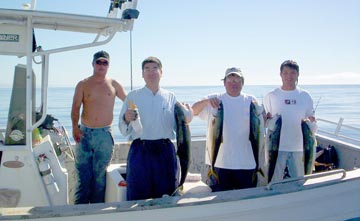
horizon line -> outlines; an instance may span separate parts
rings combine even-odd
[[[360,85],[360,84],[354,83],[346,83],[336,84],[337,83],[330,84],[332,83],[321,84],[317,83],[311,84],[305,83],[307,84],[298,84],[298,86],[356,86]],[[167,85],[159,85],[162,87],[214,87],[223,86],[222,84],[214,85],[188,85],[173,85],[169,84]],[[75,88],[76,85],[72,86],[68,85],[49,85],[48,88]],[[246,84],[242,87],[251,86],[280,86],[280,84]],[[0,84],[0,88],[12,88],[12,85],[4,84]],[[133,88],[139,88],[145,86],[144,84],[142,85],[133,85]],[[124,88],[129,88],[132,86],[130,85],[123,85]],[[37,85],[36,88],[40,88],[41,85]]]

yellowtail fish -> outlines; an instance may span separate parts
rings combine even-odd
[[[268,125],[268,129],[267,142],[269,158],[268,183],[270,182],[273,175],[278,154],[280,138],[281,127],[282,121],[280,115],[277,115],[270,120],[269,119]],[[313,123],[308,120],[302,120],[301,125],[303,136],[304,165],[304,174],[311,174],[314,167],[316,147],[316,142],[315,133],[313,132],[313,128],[315,123]]]
[[[265,154],[264,146],[265,144],[265,131],[264,114],[264,110],[263,106],[258,105],[256,102],[251,102],[250,107],[250,127],[249,140],[250,140],[254,156],[256,163],[256,171],[261,175],[264,180],[265,176],[264,171],[263,166],[264,168]],[[253,183],[257,183],[257,173],[255,173],[253,179]]]
[[[303,139],[304,159],[304,171],[306,175],[311,174],[314,168],[316,150],[316,146],[317,144],[315,134],[312,129],[313,128],[315,123],[314,123],[309,120],[303,120],[301,124],[302,131],[303,135]]]
[[[185,113],[184,113],[182,105],[178,103],[176,103],[174,111],[175,114],[176,130],[177,154],[179,158],[180,165],[181,171],[181,176],[178,188],[176,189],[182,188],[183,185],[185,181],[188,171],[190,163],[190,155],[191,139],[191,135],[189,125],[186,123],[185,118]]]
[[[223,105],[221,102],[218,109],[216,113],[211,115],[211,117],[208,123],[207,138],[206,142],[207,152],[209,154],[210,164],[210,168],[208,172],[209,183],[208,183],[210,186],[218,184],[219,180],[218,175],[215,170],[214,167],[216,161],[220,146],[222,142],[223,136],[223,132],[224,110]]]
[[[267,135],[266,142],[268,154],[268,182],[270,182],[274,173],[276,163],[278,155],[280,139],[281,128],[282,124],[282,119],[280,115],[275,115],[274,117],[268,120],[267,125],[268,130],[267,131]]]

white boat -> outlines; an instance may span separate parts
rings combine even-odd
[[[14,56],[26,56],[27,65],[17,65],[15,69],[14,82],[7,127],[0,130],[0,220],[116,220],[259,220],[351,220],[360,219],[360,155],[360,140],[336,136],[343,125],[339,124],[334,134],[319,130],[317,140],[320,145],[326,146],[331,145],[335,147],[339,158],[338,169],[317,173],[303,177],[286,179],[280,182],[249,189],[218,192],[212,192],[204,182],[205,172],[204,156],[205,140],[200,138],[193,139],[191,152],[192,158],[190,171],[194,174],[189,174],[182,195],[152,199],[133,201],[126,201],[124,195],[127,187],[121,185],[125,172],[124,164],[129,146],[126,142],[116,144],[113,161],[108,169],[107,178],[106,203],[83,205],[72,205],[73,177],[73,162],[70,142],[64,129],[60,124],[55,124],[47,112],[48,69],[50,54],[101,45],[110,42],[117,32],[130,31],[137,16],[136,0],[121,1],[123,7],[111,11],[113,17],[99,17],[31,10],[20,10],[0,9],[0,37],[5,41],[0,41],[0,54]],[[97,34],[93,42],[61,48],[37,50],[33,51],[33,29],[59,30]],[[42,112],[35,118],[35,75],[33,71],[33,57],[40,57],[42,66],[41,101]],[[41,140],[37,128],[45,124],[48,128],[43,130]],[[102,35],[107,36],[105,40],[99,40]],[[301,186],[298,181],[305,181]],[[347,127],[358,131],[358,128]]]

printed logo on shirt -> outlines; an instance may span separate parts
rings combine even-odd
[[[294,99],[285,99],[284,102],[286,105],[295,105],[296,104],[296,100]]]

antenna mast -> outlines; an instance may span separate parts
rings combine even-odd
[[[131,86],[131,90],[133,90],[133,78],[132,63],[132,30],[130,30],[130,76]]]

